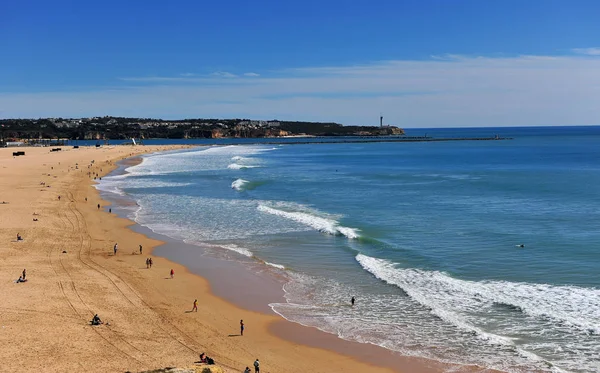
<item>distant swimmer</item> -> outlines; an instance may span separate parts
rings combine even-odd
[[[524,244],[521,244],[517,245],[517,247],[523,248],[526,246]]]
[[[355,299],[354,295],[351,299],[351,304],[353,307],[355,303]]]

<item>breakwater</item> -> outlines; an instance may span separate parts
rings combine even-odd
[[[305,141],[301,138],[294,138],[294,141],[286,142],[284,144],[333,144],[338,143],[342,144],[353,143],[381,143],[404,142],[436,142],[459,141],[500,141],[513,140],[513,138],[507,137],[468,137],[446,138],[420,137],[407,137],[396,137],[392,138],[388,137],[364,137],[350,138],[322,137],[307,137]],[[262,138],[260,142],[256,142],[256,144],[265,144],[278,145],[283,143],[280,141],[269,141],[264,138]],[[244,141],[239,143],[234,140],[226,144],[231,145],[244,145],[255,144],[252,142]]]

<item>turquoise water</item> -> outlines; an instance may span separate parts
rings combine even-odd
[[[178,240],[263,263],[267,270],[286,276],[286,303],[271,304],[272,309],[287,319],[337,334],[341,338],[376,344],[409,355],[463,364],[475,364],[512,372],[547,371],[600,372],[600,190],[600,127],[574,128],[446,129],[415,130],[408,134],[451,137],[504,135],[515,137],[510,141],[418,143],[390,143],[215,146],[146,156],[140,165],[128,168],[129,174],[105,177],[98,188],[132,197],[140,206],[130,215],[140,224]],[[358,300],[354,308],[347,306],[352,295]]]

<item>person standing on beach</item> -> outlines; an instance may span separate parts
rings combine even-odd
[[[195,312],[193,311],[197,312],[197,299],[195,299],[193,303],[192,313],[193,312]]]
[[[174,271],[172,268],[170,271],[170,276],[172,280],[174,277]]]
[[[254,363],[255,371],[255,373],[259,373],[260,371],[260,366],[259,359],[257,358]]]
[[[26,269],[23,269],[22,275],[22,279],[25,280],[26,278]]]
[[[149,258],[149,264],[150,268],[152,268],[153,262],[152,258]]]
[[[351,305],[354,306],[355,302],[355,298],[356,297],[352,296],[351,301]]]
[[[244,324],[243,320],[240,320],[240,335],[243,336],[244,328]]]
[[[97,205],[98,211],[100,208],[100,204]]]
[[[139,252],[141,256],[142,254],[143,249],[141,243],[139,246]]]
[[[116,256],[118,248],[118,243],[115,243],[113,250],[114,250],[114,255]]]

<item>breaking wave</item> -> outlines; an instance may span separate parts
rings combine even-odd
[[[361,266],[380,280],[400,288],[412,299],[428,309],[431,314],[452,325],[492,345],[510,347],[519,355],[546,366],[557,372],[562,371],[558,366],[569,369],[581,369],[584,363],[566,351],[559,353],[560,344],[535,345],[523,341],[534,331],[543,330],[545,335],[557,341],[576,341],[579,346],[585,346],[592,353],[598,353],[598,334],[600,330],[600,289],[503,281],[471,281],[454,278],[443,272],[400,267],[391,261],[358,254],[355,258]],[[550,362],[543,359],[549,349],[553,351],[556,361]],[[496,325],[488,321],[495,319],[501,321]]]
[[[237,170],[241,169],[254,168],[258,167],[260,166],[252,165],[245,165],[236,163],[232,163],[227,166],[228,169],[232,169]]]
[[[254,255],[251,251],[247,249],[234,244],[228,244],[224,245],[219,245],[217,246],[237,253],[250,258]]]
[[[231,183],[231,188],[236,190],[241,191],[245,190],[245,186],[249,184],[249,181],[242,179],[238,179]]]
[[[285,266],[278,264],[265,261],[264,263],[269,266],[283,270],[287,269],[286,268]]]
[[[358,229],[340,226],[338,221],[324,217],[318,216],[316,214],[302,211],[288,211],[281,209],[271,207],[261,204],[257,207],[259,211],[289,219],[313,228],[323,233],[334,235],[342,235],[350,239],[356,239],[360,237]]]

